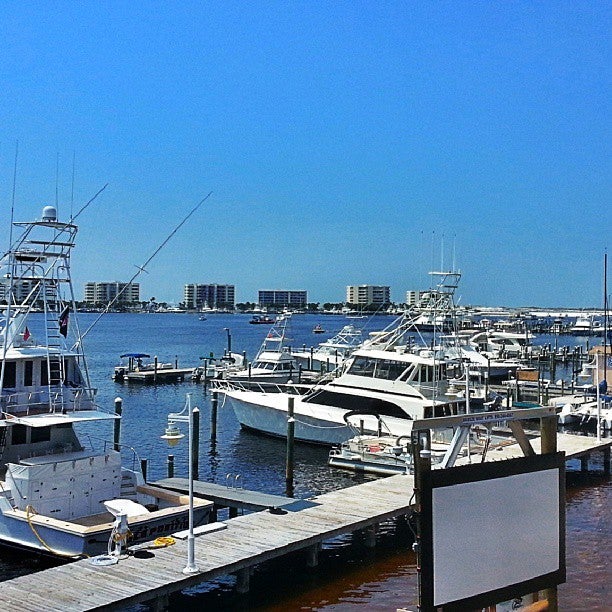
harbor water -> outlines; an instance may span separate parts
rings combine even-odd
[[[136,450],[139,459],[147,459],[149,481],[166,476],[167,445],[160,438],[166,426],[168,413],[182,410],[187,392],[192,393],[192,404],[201,408],[199,479],[220,484],[239,483],[241,487],[285,495],[285,442],[241,430],[229,406],[219,405],[216,441],[210,439],[211,423],[210,396],[205,393],[203,385],[191,382],[157,385],[130,385],[112,382],[111,375],[121,353],[142,352],[182,367],[201,365],[200,357],[221,356],[230,336],[233,352],[244,352],[252,359],[269,329],[266,325],[249,325],[249,315],[210,314],[205,321],[192,314],[110,314],[103,316],[84,339],[92,385],[98,389],[98,404],[111,411],[116,397],[123,399],[122,445]],[[370,610],[394,610],[399,607],[416,607],[416,561],[410,547],[413,535],[404,523],[382,525],[376,549],[368,549],[357,535],[326,542],[318,568],[308,569],[300,554],[259,567],[251,581],[251,593],[239,596],[233,589],[234,578],[227,577],[171,598],[175,609],[270,610],[349,610],[359,607]],[[580,473],[580,461],[568,464],[567,493],[567,582],[559,587],[560,610],[610,610],[612,573],[611,535],[612,486],[609,478],[602,477],[601,457],[594,456],[589,473]],[[294,496],[303,498],[362,482],[364,477],[327,467],[328,449],[309,445],[296,446]],[[365,328],[363,334],[383,328],[394,319],[384,316],[355,320],[341,316],[293,315],[291,325],[292,346],[309,347],[338,332],[343,325],[353,323]],[[31,573],[58,563],[54,560],[0,547],[0,580]],[[187,443],[171,449],[175,457],[175,476],[187,476]],[[79,432],[83,441],[113,437],[107,426],[91,426]],[[94,313],[79,314],[79,324],[83,332],[98,317]],[[586,338],[556,337],[559,346],[584,344]],[[319,323],[328,333],[316,336],[311,330]],[[554,337],[539,337],[538,343],[555,345]],[[124,451],[127,460],[132,453]]]

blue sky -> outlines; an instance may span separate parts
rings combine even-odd
[[[38,216],[42,205],[55,202],[57,161],[60,217],[70,215],[73,155],[75,159],[74,211],[107,182],[108,188],[80,218],[79,245],[72,261],[78,297],[85,281],[128,280],[196,203],[212,190],[209,199],[139,277],[142,297],[179,302],[184,283],[235,283],[238,301],[255,301],[258,289],[308,289],[310,301],[342,301],[346,284],[389,284],[394,301],[402,301],[406,290],[428,287],[428,270],[455,265],[464,273],[459,293],[463,304],[592,307],[603,303],[603,256],[612,236],[610,145],[610,4],[606,2],[191,2],[55,2],[4,2],[0,6],[0,223],[6,228],[10,215],[16,142],[19,146],[15,214],[18,221]]]

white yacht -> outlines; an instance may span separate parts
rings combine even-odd
[[[266,383],[281,384],[297,378],[299,367],[290,350],[286,344],[290,314],[281,316],[268,332],[253,362],[242,369],[229,370],[223,374],[223,378],[239,383]]]
[[[525,358],[536,354],[539,348],[532,346],[533,334],[527,331],[522,333],[502,331],[485,330],[475,333],[470,339],[470,343],[483,354],[489,357],[496,357]]]
[[[488,376],[490,380],[494,380],[507,379],[514,375],[521,364],[520,360],[516,358],[508,358],[492,357],[490,353],[482,352],[476,348],[471,340],[473,335],[468,332],[458,332],[454,334],[444,335],[440,337],[441,345],[443,346],[447,356],[460,360],[468,360],[470,364],[470,368],[472,376],[477,377],[483,377]]]
[[[217,389],[224,394],[242,427],[276,436],[286,436],[289,399],[293,400],[295,419],[295,438],[303,441],[332,445],[341,443],[354,436],[357,427],[367,433],[379,433],[379,421],[386,433],[397,436],[410,434],[413,420],[456,413],[465,400],[447,393],[449,375],[458,375],[459,363],[447,357],[443,351],[433,351],[425,348],[417,349],[405,339],[406,333],[413,329],[413,320],[405,314],[384,330],[374,335],[349,357],[339,376],[313,386],[302,395],[292,388],[271,391],[245,388],[230,381],[217,381]],[[349,422],[344,422],[348,412],[353,413]]]
[[[45,207],[40,221],[13,224],[19,235],[0,261],[4,305],[0,312],[0,543],[60,556],[94,555],[114,548],[118,542],[131,543],[150,540],[186,528],[188,523],[188,504],[186,498],[146,484],[136,460],[131,469],[122,466],[122,448],[117,438],[97,449],[80,441],[74,429],[75,424],[97,421],[115,425],[119,415],[98,408],[89,377],[76,315],[70,272],[70,257],[77,232],[76,224],[58,222],[55,207]],[[211,504],[196,502],[196,523],[207,522]]]
[[[588,315],[584,314],[578,316],[574,324],[569,327],[568,332],[573,335],[581,336],[602,335],[604,330],[604,326],[602,322],[596,319],[594,315]]]

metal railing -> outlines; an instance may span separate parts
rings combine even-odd
[[[4,418],[12,416],[28,416],[32,414],[40,414],[45,412],[65,414],[69,412],[84,410],[92,410],[97,408],[94,399],[96,388],[82,388],[74,389],[67,387],[61,387],[56,390],[21,391],[10,393],[5,393],[0,396],[0,411]]]

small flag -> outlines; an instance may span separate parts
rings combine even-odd
[[[23,336],[23,340],[26,341],[30,338],[31,335],[27,326],[26,327]]]
[[[68,329],[69,315],[69,308],[67,305],[62,312],[59,318],[59,333],[65,337],[67,336]]]

